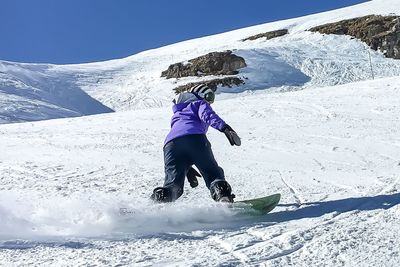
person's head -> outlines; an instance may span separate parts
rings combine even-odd
[[[206,85],[204,84],[200,84],[192,87],[192,88],[188,91],[196,94],[211,104],[214,102],[215,98],[215,94],[213,90]]]

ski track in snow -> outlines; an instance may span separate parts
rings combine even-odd
[[[0,125],[0,266],[338,266],[397,266],[400,261],[399,233],[400,201],[400,106],[400,61],[385,59],[380,52],[371,52],[376,77],[382,78],[371,82],[367,48],[363,43],[344,36],[327,36],[303,31],[311,27],[338,20],[370,14],[372,9],[378,14],[400,13],[395,0],[375,0],[357,6],[295,19],[260,25],[226,33],[192,40],[144,52],[125,59],[78,65],[25,64],[0,61],[0,123],[15,123]],[[170,64],[187,60],[206,53],[234,48],[234,53],[246,58],[248,66],[239,72],[248,79],[245,85],[229,90],[220,90],[214,108],[242,137],[242,147],[230,147],[224,135],[212,130],[208,134],[217,160],[224,170],[238,200],[280,192],[282,196],[281,204],[268,216],[252,217],[237,217],[238,211],[213,202],[203,182],[195,190],[185,185],[184,195],[174,204],[153,205],[148,198],[151,190],[163,182],[162,144],[169,129],[171,88],[211,77],[164,80],[158,76]],[[252,34],[288,27],[289,35],[267,41],[261,39],[250,42],[238,41]],[[110,112],[114,110],[119,112],[73,118],[79,116]],[[30,122],[52,118],[64,119]]]
[[[280,171],[279,170],[275,170],[279,175],[282,181],[289,189],[296,201],[297,206],[301,206],[302,205],[304,201],[300,194],[293,186],[288,183],[286,179],[284,179]]]

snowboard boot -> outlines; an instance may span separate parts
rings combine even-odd
[[[230,191],[232,191],[231,187],[228,182],[227,182],[223,180],[217,180],[219,181],[215,181],[211,184],[210,189],[211,196],[215,201],[220,202],[227,202],[231,203],[234,201],[235,195]]]
[[[162,187],[158,187],[154,189],[152,194],[150,197],[153,201],[158,202],[170,202],[172,201],[172,197],[171,192],[168,188]]]

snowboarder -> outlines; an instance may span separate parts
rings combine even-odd
[[[210,105],[214,102],[215,96],[214,91],[204,84],[200,84],[193,87],[188,91],[179,94],[174,101],[173,110],[174,113],[171,120],[171,129],[165,140],[163,151],[164,155],[165,177],[164,186],[155,188],[150,198],[157,202],[171,202],[176,200],[182,195],[185,177],[186,175],[192,187],[197,186],[197,180],[196,176],[200,176],[192,166],[195,165],[199,170],[205,181],[206,185],[210,191],[212,197],[215,201],[228,202],[233,202],[234,195],[232,193],[231,187],[225,179],[224,172],[222,168],[218,166],[211,149],[211,145],[206,136],[207,131],[210,126],[224,133],[232,146],[235,145],[240,146],[241,142],[239,137],[234,130],[219,117],[213,110]]]

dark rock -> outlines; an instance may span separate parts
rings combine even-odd
[[[181,92],[187,91],[192,87],[199,84],[205,84],[210,88],[215,91],[216,91],[218,86],[220,85],[222,86],[231,88],[233,86],[237,86],[241,84],[245,84],[243,80],[237,77],[224,77],[226,78],[216,79],[201,82],[191,83],[185,84],[187,85],[180,86],[174,89],[175,93],[177,93],[177,94]]]
[[[251,40],[255,40],[261,38],[266,38],[267,40],[278,37],[288,34],[288,30],[286,29],[282,29],[280,30],[272,31],[264,33],[256,34],[258,35],[251,36],[242,40],[243,41]]]
[[[340,21],[311,28],[310,31],[326,34],[350,35],[366,43],[373,49],[382,51],[386,57],[400,59],[400,16],[390,16],[370,15],[353,19]]]
[[[243,58],[232,54],[232,51],[229,50],[224,52],[213,52],[203,56],[198,57],[194,59],[189,60],[188,64],[181,63],[177,63],[169,66],[167,70],[162,72],[161,77],[172,78],[177,78],[193,76],[221,75],[234,75],[238,74],[238,69],[242,68],[247,66]]]

